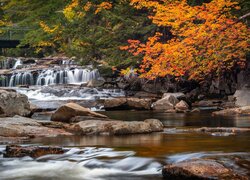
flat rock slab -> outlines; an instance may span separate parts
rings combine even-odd
[[[51,128],[42,126],[41,124],[32,119],[19,116],[13,116],[15,117],[4,118],[0,118],[0,136],[7,137],[54,137],[60,135],[73,135],[63,129],[55,128]]]
[[[58,147],[49,147],[31,146],[25,146],[13,145],[9,145],[7,146],[6,147],[6,151],[5,149],[4,157],[7,158],[20,157],[29,156],[33,158],[38,158],[38,157],[50,154],[63,154],[64,152],[64,150],[62,148]]]
[[[140,121],[109,121],[91,120],[83,121],[72,125],[70,128],[71,131],[77,134],[84,135],[100,134],[115,135],[121,135],[134,134],[147,133],[158,132],[163,131],[163,125],[160,120],[154,119],[146,119],[148,120]]]
[[[190,161],[187,161],[169,165],[164,166],[162,170],[162,172],[164,179],[171,180],[181,180],[185,179],[192,180],[200,180],[221,179],[246,179],[246,177],[243,177],[234,173],[233,172],[233,171],[225,167],[221,164],[213,160],[194,160]]]

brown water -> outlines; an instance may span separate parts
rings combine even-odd
[[[140,179],[161,179],[161,167],[166,164],[173,163],[195,158],[209,158],[218,160],[226,166],[233,168],[237,172],[244,175],[250,176],[250,133],[243,133],[235,135],[225,133],[219,134],[212,134],[198,133],[187,131],[183,131],[183,129],[187,130],[192,127],[201,127],[205,126],[210,127],[250,127],[250,118],[246,116],[236,117],[212,117],[210,111],[194,114],[178,114],[156,113],[149,111],[118,111],[114,112],[101,112],[114,119],[133,120],[143,120],[149,118],[156,118],[161,120],[164,124],[166,128],[164,132],[149,134],[118,136],[81,136],[48,138],[37,138],[32,140],[29,144],[44,145],[57,145],[71,149],[72,153],[62,156],[55,155],[47,157],[43,157],[39,160],[19,159],[15,162],[0,159],[0,173],[4,174],[0,178],[4,179],[11,174],[15,174],[21,171],[25,172],[33,169],[34,173],[30,175],[12,176],[11,180],[16,179],[51,179],[55,178],[64,179]],[[42,165],[44,167],[45,175],[41,169]],[[75,167],[72,171],[72,166]]]

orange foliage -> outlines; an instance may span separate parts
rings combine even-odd
[[[229,70],[237,64],[244,64],[246,57],[246,53],[249,49],[249,45],[247,41],[250,36],[247,26],[230,13],[232,9],[239,9],[237,3],[230,0],[213,0],[209,3],[202,4],[201,6],[192,6],[188,5],[187,0],[174,0],[176,1],[166,0],[157,1],[149,0],[131,0],[131,4],[136,8],[147,8],[152,10],[154,14],[149,17],[157,26],[169,28],[173,37],[169,40],[164,40],[163,34],[157,33],[152,37],[150,37],[146,43],[142,43],[136,40],[129,40],[129,45],[120,49],[127,50],[135,55],[143,55],[141,67],[141,76],[151,79],[158,77],[164,77],[167,75],[171,75],[179,77],[186,75],[190,79],[201,80],[211,73],[217,75],[226,70]]]

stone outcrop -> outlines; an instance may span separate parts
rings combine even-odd
[[[7,148],[6,149],[4,155],[5,158],[9,158],[20,157],[29,156],[33,158],[38,158],[38,157],[50,154],[63,154],[64,152],[64,150],[62,148],[58,147],[49,147],[31,146],[25,146],[13,145],[9,145],[5,147]]]
[[[216,111],[211,114],[215,115],[229,116],[234,115],[250,115],[250,106],[243,106],[245,107],[234,108],[230,108],[219,111]]]
[[[106,99],[104,102],[104,108],[107,110],[126,110],[130,109],[143,110],[150,110],[151,108],[152,99],[148,98],[138,98],[133,97],[129,98],[120,98]]]
[[[80,135],[91,135],[93,134],[98,135],[102,134],[109,135],[121,135],[134,134],[147,133],[158,132],[163,131],[163,125],[159,120],[153,119],[146,119],[148,120],[140,121],[110,121],[90,120],[84,121],[74,124],[70,127],[70,130]]]
[[[83,107],[77,104],[73,103],[68,103],[64,105],[63,105],[56,110],[54,114],[52,114],[51,119],[53,121],[57,121],[69,123],[71,120],[71,118],[78,116],[88,116],[100,118],[106,118],[108,117],[104,115],[99,113],[93,112],[90,109],[86,108]]]
[[[63,129],[55,128],[50,128],[42,126],[41,124],[32,119],[19,116],[13,116],[15,117],[1,118],[0,119],[0,136],[5,137],[53,137],[61,135],[73,135]]]
[[[30,107],[30,105],[27,96],[20,94],[16,92],[2,89],[0,89],[0,117],[12,116],[16,115],[25,116],[29,116],[31,112]]]
[[[175,164],[167,165],[162,169],[163,178],[169,180],[173,179],[177,179],[181,180],[182,179],[203,180],[208,179],[206,180],[213,179],[242,179],[246,179],[246,178],[234,173],[232,170],[227,168],[221,164],[213,160],[190,160],[192,161],[188,161],[180,162]]]

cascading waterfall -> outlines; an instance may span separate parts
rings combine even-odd
[[[87,82],[93,79],[97,79],[101,76],[100,75],[97,69],[92,70],[88,69],[83,69],[76,68],[72,69],[49,69],[38,72],[33,72],[29,71],[25,72],[20,72],[14,73],[9,77],[11,78],[5,77],[4,77],[0,79],[1,83],[0,84],[3,86],[8,86],[12,87],[20,85],[37,85],[39,86],[57,84],[79,84]]]
[[[17,59],[13,67],[13,69],[17,69],[19,66],[23,65],[23,63],[21,59]]]

